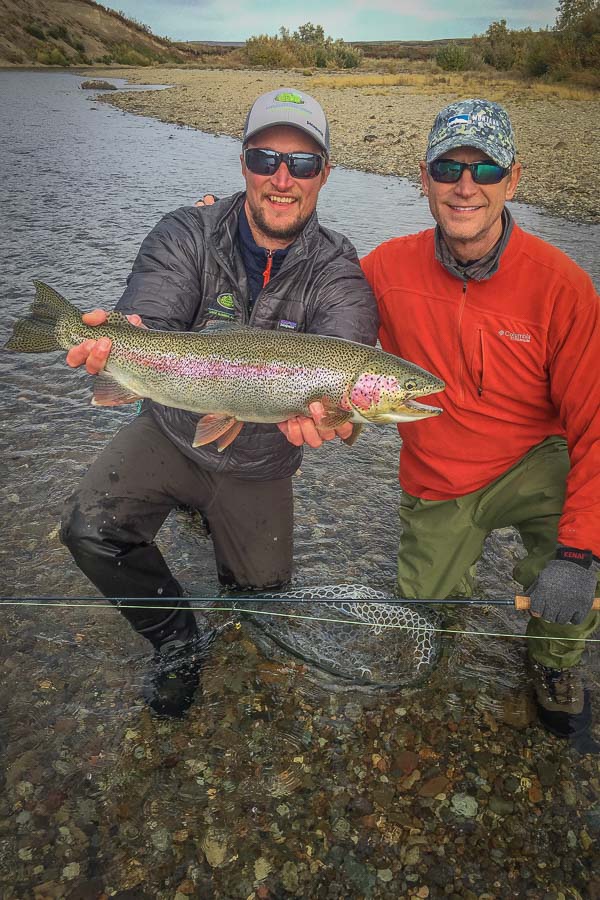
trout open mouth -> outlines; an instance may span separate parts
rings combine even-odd
[[[409,422],[439,415],[444,411],[440,408],[426,405],[415,400],[405,399],[402,404],[394,409],[380,415],[373,421],[384,423],[396,423]]]
[[[406,400],[404,403],[404,407],[406,414],[412,418],[417,418],[435,416],[442,413],[442,408],[427,405],[414,400]]]

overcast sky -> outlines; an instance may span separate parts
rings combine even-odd
[[[153,33],[176,40],[222,40],[243,41],[256,34],[276,34],[282,25],[294,31],[299,25],[309,22],[322,25],[327,35],[346,40],[426,40],[457,37],[468,37],[485,32],[491,22],[506,19],[509,28],[518,29],[528,27],[535,29],[555,25],[557,0],[489,0],[480,4],[469,0],[330,0],[326,4],[321,0],[304,0],[300,3],[281,4],[280,0],[114,0],[100,0],[105,4],[148,26]]]

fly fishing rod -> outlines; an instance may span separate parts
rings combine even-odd
[[[100,607],[127,609],[146,608],[149,603],[157,610],[173,610],[181,607],[170,605],[157,605],[155,597],[130,598],[126,597],[111,598],[109,603],[102,603],[107,598],[86,596],[68,598],[68,597],[47,595],[23,598],[8,596],[0,596],[0,605],[31,605],[76,606],[85,604]],[[399,606],[414,605],[500,607],[512,607],[520,612],[530,610],[530,597],[526,595],[517,595],[512,598],[449,598],[445,599],[433,598],[406,598],[382,595],[375,597],[369,596],[370,603]],[[337,604],[341,600],[348,603],[359,603],[366,598],[350,594],[346,597],[342,592],[335,598],[322,597],[318,588],[314,592],[315,596],[292,597],[284,591],[279,597],[273,594],[266,596],[259,593],[251,595],[229,595],[209,597],[201,597],[187,596],[180,599],[195,603],[224,604],[228,602],[234,606],[247,602],[276,603],[281,602],[309,603],[316,599],[321,603]],[[592,606],[592,610],[600,610],[600,597],[595,597]],[[311,595],[310,588],[304,588],[302,593]]]
[[[244,625],[267,658],[278,658],[276,653],[283,651],[308,664],[315,678],[323,677],[329,685],[333,676],[336,689],[393,690],[419,683],[433,669],[441,655],[441,638],[443,633],[460,634],[482,633],[440,627],[434,607],[464,607],[529,609],[530,598],[522,595],[497,599],[464,598],[450,599],[417,599],[389,596],[386,592],[360,584],[343,583],[326,585],[310,585],[284,591],[246,595],[192,596],[183,598],[131,597],[108,598],[83,596],[70,598],[50,595],[32,598],[0,597],[0,606],[23,607],[101,608],[138,609],[171,610],[178,609],[177,602],[188,601],[190,613],[227,614],[235,620],[226,624]],[[485,632],[487,636],[526,639],[525,635],[508,633]],[[600,598],[595,601],[594,608],[600,609]]]

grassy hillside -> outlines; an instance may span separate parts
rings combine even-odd
[[[162,63],[184,63],[196,59],[193,49],[178,47],[167,39],[154,36],[145,26],[89,0],[0,0],[0,65],[57,65],[116,64],[141,66]]]

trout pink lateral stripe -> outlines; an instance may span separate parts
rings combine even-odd
[[[28,353],[45,353],[70,349],[85,340],[109,339],[113,344],[105,371],[96,376],[92,402],[97,406],[117,406],[145,397],[162,406],[182,410],[176,429],[190,427],[181,415],[197,416],[192,447],[201,447],[216,440],[218,450],[223,450],[236,439],[243,422],[273,424],[298,415],[305,415],[312,398],[321,398],[325,411],[324,426],[335,428],[350,420],[356,427],[346,442],[352,443],[363,424],[394,424],[412,422],[439,415],[442,409],[418,403],[415,399],[444,390],[444,383],[434,375],[412,363],[376,348],[334,337],[237,326],[210,327],[196,333],[151,330],[134,327],[120,311],[108,314],[105,324],[86,326],[77,307],[41,281],[35,281],[36,295],[29,312],[15,323],[5,350]]]
[[[164,354],[157,356],[150,356],[131,350],[120,348],[118,354],[119,359],[173,376],[186,376],[192,378],[222,378],[241,377],[248,378],[267,373],[272,376],[292,377],[306,370],[304,366],[291,366],[275,362],[254,364],[248,363],[236,363],[230,360],[205,359]],[[330,374],[331,369],[311,367],[310,372],[312,377],[321,378]]]

